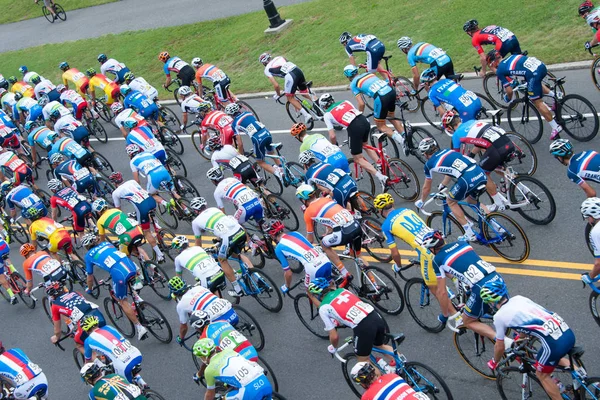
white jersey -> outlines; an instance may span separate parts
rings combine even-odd
[[[187,324],[191,313],[198,310],[205,311],[210,317],[212,322],[217,319],[232,309],[232,304],[227,300],[218,297],[202,286],[194,286],[185,293],[177,304],[177,311],[179,318],[180,324]]]
[[[121,71],[122,69],[126,68],[125,64],[121,63],[114,59],[110,58],[105,62],[101,65],[100,69],[102,74],[105,75],[108,73],[115,75],[117,75],[117,72]]]
[[[69,109],[68,109],[60,103],[57,101],[51,101],[44,106],[42,110],[43,117],[45,121],[48,121],[52,112],[56,111],[54,110],[59,110],[61,117],[67,116],[68,115],[72,115]]]
[[[72,133],[78,128],[82,126],[82,123],[76,119],[70,114],[60,118],[55,122],[54,127],[54,131],[62,133],[67,135],[72,138]]]
[[[112,197],[115,207],[120,207],[122,198],[123,199],[127,200],[136,205],[140,204],[145,200],[150,197],[149,193],[145,190],[134,180],[129,180],[124,182],[115,189],[112,193]]]
[[[269,78],[274,76],[282,78],[288,73],[292,71],[292,70],[296,68],[295,64],[288,61],[282,56],[277,56],[270,61],[265,67],[264,72],[265,76],[269,77]]]
[[[181,102],[181,106],[182,112],[187,113],[198,113],[199,111],[199,105],[204,101],[201,97],[193,95],[190,95]]]
[[[217,261],[200,246],[192,246],[182,251],[174,260],[175,269],[177,273],[181,273],[185,269],[189,270],[197,280],[199,280],[202,286],[208,287],[208,280],[216,274],[222,273],[221,268]]]
[[[139,114],[132,109],[130,108],[126,108],[118,114],[115,118],[115,124],[119,127],[123,127],[124,125],[123,124],[126,119],[131,118],[136,119],[134,120],[138,121],[138,126],[143,125],[142,122],[146,123],[144,117]]]
[[[141,77],[137,77],[128,84],[133,91],[137,91],[143,93],[148,99],[155,100],[158,96],[158,90],[148,83],[145,79]]]
[[[213,167],[217,167],[224,166],[229,168],[229,161],[233,158],[241,154],[231,145],[224,145],[220,150],[214,151],[211,157],[211,162]]]
[[[247,204],[253,202],[258,199],[258,195],[252,190],[235,178],[231,177],[222,180],[215,189],[214,193],[214,197],[218,207],[224,208],[223,199],[226,199],[231,202],[237,209],[242,208]]]
[[[30,72],[25,73],[22,80],[31,85],[32,84],[31,78],[36,75],[39,75],[42,81],[47,80],[47,79],[33,71],[28,71]]]
[[[86,100],[78,93],[74,90],[70,89],[63,91],[60,96],[60,98],[61,102],[70,104],[76,106],[77,106],[86,102]]]
[[[213,233],[217,238],[226,239],[243,228],[237,221],[236,219],[231,216],[226,215],[220,210],[214,207],[210,207],[201,212],[192,222],[192,229],[195,236],[199,238],[204,230]]]
[[[35,84],[34,91],[35,97],[39,100],[42,96],[46,95],[51,91],[56,89],[56,87],[51,81],[47,80],[42,80],[41,82],[36,85]]]
[[[134,365],[142,361],[142,353],[125,338],[114,328],[108,325],[94,330],[85,340],[84,349],[86,358],[91,358],[93,353],[101,354],[110,359],[115,369],[115,373],[126,376],[126,372],[130,364]]]
[[[595,258],[600,258],[600,223],[596,223],[589,233],[589,242],[592,248],[593,252]]]

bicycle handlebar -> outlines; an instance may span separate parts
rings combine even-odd
[[[348,361],[341,356],[340,356],[339,352],[349,346],[352,341],[352,337],[349,337],[344,340],[344,344],[341,346],[335,349],[335,352],[331,353],[333,359],[333,357],[334,357],[338,359],[341,363],[345,364]]]
[[[427,200],[419,210],[421,213],[429,217],[432,213],[425,210],[425,207],[435,200],[445,200],[446,198],[446,193],[448,189],[444,187],[444,189],[438,192],[429,194],[430,198],[430,199]]]

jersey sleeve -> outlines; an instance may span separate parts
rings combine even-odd
[[[23,268],[25,275],[26,282],[27,281],[31,281],[33,278],[31,269],[32,263],[31,259],[26,259],[23,264]]]
[[[429,162],[428,162],[424,164],[424,174],[426,179],[431,180],[432,178],[431,172],[429,164]]]
[[[357,96],[361,93],[360,92],[357,85],[358,79],[356,78],[354,78],[350,85],[350,89],[355,96]]]
[[[319,315],[324,323],[325,327],[324,328],[325,331],[330,331],[336,328],[335,324],[333,322],[329,316],[327,311],[327,307],[331,307],[330,305],[326,304],[321,306],[319,309]]]
[[[581,177],[572,171],[570,165],[569,168],[567,170],[567,177],[573,182],[579,185],[581,185],[584,181]]]
[[[331,130],[334,129],[334,122],[335,120],[330,112],[326,112],[324,116],[324,120],[327,130]]]
[[[192,230],[195,237],[196,238],[201,238],[202,230],[198,223],[197,224],[194,220],[192,223]]]
[[[494,317],[494,325],[496,333],[496,339],[499,340],[504,340],[506,331],[506,327],[500,315],[498,315]]]
[[[167,75],[170,75],[170,72],[168,66],[168,61],[164,64],[163,68],[163,72]]]
[[[93,352],[91,347],[89,344],[89,337],[85,340],[84,347],[84,356],[86,360],[90,360],[92,358]]]
[[[89,254],[90,253],[86,254],[84,261],[85,261],[86,270],[86,274],[89,274],[87,275],[93,274],[94,263],[93,262],[91,256],[89,256]]]
[[[414,47],[409,51],[409,52],[407,55],[407,61],[409,65],[411,68],[416,66],[417,61],[413,51]]]
[[[114,204],[115,208],[119,208],[120,206],[120,200],[121,202],[120,196],[117,192],[116,190],[112,193],[112,197]]]
[[[435,95],[435,93],[433,89],[431,89],[428,94],[428,96],[434,107],[437,107],[441,105],[441,104],[439,100]],[[437,111],[436,112],[437,114]]]
[[[396,247],[395,237],[394,236],[391,231],[391,224],[389,219],[386,219],[383,224],[381,228],[383,233],[386,238],[386,244],[388,248],[392,248]]]
[[[181,302],[179,302],[177,307],[177,311],[179,318],[180,324],[187,324],[187,323],[189,319],[187,310],[185,308]]]
[[[175,271],[178,273],[181,273],[183,268],[181,260],[179,256],[174,260]]]
[[[51,313],[52,321],[57,322],[55,321],[60,321],[61,318],[59,310],[59,307],[55,305],[52,305],[51,309]]]
[[[51,208],[56,208],[57,206],[57,200],[58,200],[57,196],[52,196],[50,200],[51,206]]]
[[[304,219],[307,232],[307,234],[312,234],[314,230],[314,222],[312,217],[312,213],[309,213],[307,208],[304,214]]]
[[[472,44],[478,53],[479,54],[481,54],[485,51],[479,42],[479,37],[478,39],[479,33],[475,33],[472,38]]]
[[[283,246],[279,244],[278,244],[275,249],[275,254],[282,267],[285,271],[289,269],[289,264],[283,252]]]
[[[215,189],[214,196],[215,202],[217,203],[217,207],[222,209],[223,207],[224,209],[223,199],[222,201],[222,197]]]
[[[457,134],[457,132],[454,132],[453,136],[452,134],[452,148],[453,150],[457,150],[460,149],[461,145],[461,135]]]
[[[439,264],[440,260],[436,259],[438,258],[433,258],[431,265],[437,278],[444,278],[444,274]]]

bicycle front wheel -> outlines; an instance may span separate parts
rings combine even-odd
[[[294,231],[298,230],[299,226],[299,222],[298,218],[293,209],[284,199],[277,195],[271,194],[266,197],[265,206],[267,207],[266,214],[269,218],[272,218],[281,220],[286,228],[290,231]]]
[[[305,182],[305,173],[304,168],[301,164],[294,162],[287,162],[285,165],[285,176],[289,179],[288,184],[296,188]]]
[[[168,282],[169,278],[166,272],[157,264],[151,261],[146,261],[144,266],[148,279],[148,284],[157,295],[164,300],[170,301],[171,295],[170,290],[168,286]]]
[[[409,94],[414,90],[413,83],[409,79],[402,76],[398,76],[395,78],[396,104],[407,103],[407,110],[410,112],[416,112],[420,106],[420,102],[417,96]]]
[[[15,225],[11,225],[9,229],[11,237],[12,238],[16,239],[20,244],[24,244],[30,241],[29,235],[26,229],[24,227],[19,224],[13,224]]]
[[[246,284],[250,292],[249,294],[256,299],[256,300],[262,307],[271,312],[278,312],[282,309],[283,301],[282,296],[275,282],[265,273],[258,269],[252,268],[248,268],[249,273],[246,279]]]
[[[361,220],[361,226],[363,234],[362,245],[367,251],[372,256],[380,262],[389,263],[392,259],[391,252],[387,246],[387,242],[381,228],[381,224],[376,218],[364,216]]]
[[[557,118],[563,127],[565,132],[574,139],[578,141],[585,142],[592,140],[597,135],[600,124],[596,109],[589,100],[582,96],[575,94],[570,94],[565,96],[560,100],[558,109]]]
[[[57,3],[55,3],[54,9],[56,13],[56,15],[60,20],[65,21],[67,18],[66,13],[63,8],[62,6]]]
[[[161,342],[167,344],[171,342],[172,338],[172,330],[168,321],[159,309],[150,303],[144,302],[138,303],[138,314],[143,315],[140,319],[143,324],[154,337]]]
[[[373,195],[375,194],[375,184],[374,179],[371,173],[355,162],[353,158],[350,158],[348,161],[351,174],[357,185],[358,190]]]
[[[514,146],[515,150],[513,153],[513,157],[505,165],[512,167],[513,171],[519,175],[533,175],[536,171],[538,162],[536,153],[530,142],[523,136],[515,132],[506,132],[506,136],[511,140]]]
[[[236,102],[240,107],[241,111],[244,111],[249,112],[255,116],[257,120],[261,121],[258,115],[254,109],[246,102],[241,100],[237,100]]]
[[[180,196],[186,198],[191,199],[195,197],[201,197],[199,192],[190,180],[182,176],[176,175],[172,177],[175,189]]]
[[[420,362],[411,361],[406,363],[403,370],[400,375],[416,392],[424,393],[432,398],[437,399],[453,400],[452,394],[449,388],[441,376],[434,370],[430,367]]]
[[[494,212],[487,215],[483,225],[483,233],[490,247],[500,256],[510,261],[521,262],[528,258],[530,251],[530,243],[523,229],[511,218],[498,212]]]
[[[203,148],[202,145],[202,137],[201,133],[197,130],[196,130],[192,132],[190,139],[196,150],[203,158],[209,161],[211,160],[212,152],[205,144]]]
[[[282,183],[278,177],[274,175],[269,173],[258,165],[258,163],[254,162],[253,167],[256,173],[261,180],[261,184],[272,194],[281,195],[283,192],[283,187]]]
[[[494,355],[494,342],[486,337],[466,328],[463,328],[454,333],[454,344],[460,356],[469,367],[486,379],[495,380],[496,378],[493,372],[488,368],[487,363]],[[480,322],[491,324],[491,320]]]
[[[345,380],[348,385],[351,389],[354,394],[360,399],[365,391],[365,389],[361,385],[357,385],[352,378],[350,373],[353,368],[358,362],[356,354],[352,353],[348,353],[343,356],[345,362],[341,364],[342,372]]]
[[[533,103],[529,100],[521,99],[513,102],[507,113],[508,122],[511,129],[523,135],[531,144],[535,144],[541,139],[543,132],[543,126],[542,119],[539,112]]]
[[[184,148],[181,140],[177,134],[173,132],[170,128],[165,126],[160,128],[161,130],[159,137],[162,137],[164,145],[174,152],[179,155],[183,154]]]
[[[173,211],[173,207],[171,207],[171,210],[161,204],[157,204],[157,211],[156,216],[161,222],[167,226],[172,229],[176,229],[178,226],[178,220]]]
[[[486,74],[483,80],[483,87],[488,99],[495,105],[503,109],[507,109],[508,107],[507,103],[504,101],[503,97],[505,92],[503,86],[500,82],[495,73],[490,72]]]
[[[443,129],[441,122],[441,118],[436,108],[428,97],[425,97],[421,103],[421,111],[423,116],[428,123],[437,130],[442,131]]]
[[[294,124],[298,122],[303,122],[304,118],[295,108],[288,100],[285,105],[286,110],[288,114],[288,115]],[[311,118],[308,122],[305,122],[308,131],[312,130],[314,126],[314,119]],[[310,113],[302,103],[302,108],[303,108],[306,113],[310,114]]]
[[[103,143],[107,143],[108,141],[108,137],[107,133],[105,129],[99,122],[94,119],[88,124],[88,128],[90,132],[90,134],[94,136],[99,142]]]
[[[50,11],[48,10],[46,6],[42,6],[42,11],[45,18],[51,23],[55,22],[54,21],[54,18]]]
[[[464,228],[460,224],[455,218],[455,217],[449,214],[445,215],[442,211],[433,211],[426,221],[427,225],[434,230],[441,231],[447,243],[456,242],[459,236],[464,235]]]
[[[594,291],[593,290],[590,294],[589,299],[589,303],[590,311],[596,323],[600,326],[600,294]]]
[[[328,333],[324,330],[325,326],[319,314],[318,307],[312,303],[306,293],[300,293],[294,300],[294,308],[297,315],[303,325],[314,335],[322,339],[328,339]]]
[[[101,154],[97,152],[93,152],[92,154],[94,166],[100,173],[106,177],[109,177],[114,171],[113,167],[106,157]]]
[[[548,399],[551,397],[548,396],[538,380],[533,373],[527,373],[525,374],[517,367],[508,366],[503,368],[498,372],[496,380],[497,389],[502,400],[525,399]]]
[[[407,282],[404,289],[404,293],[406,301],[407,308],[410,314],[417,324],[427,331],[433,333],[439,333],[444,329],[445,325],[439,322],[437,318],[441,310],[435,296],[432,294],[422,278],[410,278]]]
[[[380,139],[381,143],[385,153],[389,156],[393,158],[399,158],[400,154],[395,140],[390,137],[383,135]],[[379,133],[378,127],[372,127],[369,133],[370,142],[372,146],[377,148],[378,144],[373,135]]]
[[[167,167],[171,169],[172,173],[186,177],[188,176],[187,168],[184,163],[179,156],[170,150],[166,150],[167,156],[167,161],[166,163]]]
[[[528,176],[518,176],[509,189],[509,197],[512,204],[526,204],[515,210],[525,219],[537,225],[547,225],[555,218],[556,212],[556,204],[551,192],[547,187],[535,178]]]
[[[36,306],[36,302],[33,297],[29,296],[30,295],[25,294],[26,282],[22,275],[18,272],[14,272],[11,277],[15,286],[18,288],[18,295],[23,303],[30,309],[34,309]]]
[[[398,315],[404,310],[404,296],[400,287],[395,279],[389,273],[378,267],[374,266],[364,267],[360,277],[362,295],[367,298],[380,310],[389,315]]]
[[[420,127],[415,127],[411,127],[411,132],[409,142],[409,149],[412,155],[413,155],[423,164],[427,161],[424,155],[418,150],[418,146],[421,140],[426,138],[430,138],[436,141],[438,147],[442,148],[432,134],[425,129]]]
[[[238,305],[233,305],[233,308],[238,316],[238,323],[234,327],[247,338],[257,351],[260,351],[264,348],[265,340],[263,332],[257,320],[244,308]]]
[[[413,169],[405,162],[399,159],[390,159],[388,163],[388,179],[386,182],[386,192],[391,192],[401,199],[408,201],[413,201],[417,199],[421,190],[418,178]]]
[[[82,290],[85,290],[87,288],[87,284],[86,279],[87,275],[85,266],[83,262],[78,260],[73,260],[71,264],[72,271],[78,281],[72,283],[78,283],[81,287]],[[94,287],[92,290],[91,296],[95,299],[98,299],[100,292],[100,287],[98,286],[98,282],[95,275],[93,279],[94,283]]]
[[[106,297],[104,300],[104,308],[107,315],[113,326],[114,326],[127,338],[133,338],[135,334],[135,328],[132,322],[130,321],[117,301],[111,297]]]
[[[163,228],[156,232],[156,237],[158,244],[159,248],[163,254],[173,261],[178,253],[171,249],[171,244],[173,239],[175,235],[172,231]],[[152,261],[156,262],[157,258],[157,253],[153,250],[152,255]]]
[[[162,119],[165,125],[171,129],[172,131],[176,131],[180,129],[181,122],[177,115],[170,108],[166,106],[160,105],[159,107]]]
[[[151,389],[144,389],[143,393],[145,397],[149,400],[166,400],[164,397],[157,392]]]
[[[597,89],[600,90],[600,57],[596,57],[591,67],[591,71],[592,80]]]

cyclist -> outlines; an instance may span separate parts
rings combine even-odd
[[[123,130],[128,131],[126,135],[124,135],[127,145],[135,144],[144,152],[151,154],[165,166],[167,162],[167,155],[164,147],[160,141],[156,137],[153,133],[152,130],[148,124],[139,125],[139,123],[136,119],[129,117],[121,125]]]
[[[111,105],[111,110],[115,116],[114,122],[119,128],[121,132],[126,139],[128,132],[124,125],[125,121],[129,119],[134,119],[137,123],[137,127],[147,126],[149,125],[147,121],[139,114],[131,108],[124,108],[120,102],[116,102]]]
[[[81,320],[82,328],[88,335],[84,342],[84,355],[86,363],[90,362],[99,355],[102,355],[110,361],[116,373],[123,376],[131,383],[141,381],[140,375],[134,375],[134,371],[142,362],[142,353],[117,331],[114,327],[107,325],[100,327],[99,318],[94,315],[87,315]]]
[[[373,114],[376,126],[379,131],[384,133],[401,145],[403,149],[405,145],[404,130],[402,125],[399,120],[394,119],[396,96],[394,89],[385,81],[378,78],[373,73],[368,73],[358,74],[358,68],[352,65],[349,65],[344,68],[343,74],[351,81],[350,88],[357,101],[359,111],[363,112],[365,107],[365,103],[362,96],[367,96],[374,99],[373,108],[374,112]],[[388,118],[396,130],[394,131],[386,125],[386,120]]]
[[[507,29],[499,26],[493,25],[487,26],[482,29],[478,27],[478,20],[467,20],[463,26],[464,32],[472,38],[472,44],[478,53],[480,58],[482,68],[480,75],[483,79],[486,75],[486,69],[487,65],[485,52],[482,45],[494,45],[496,50],[502,58],[509,54],[516,55],[522,53],[519,42],[514,33]],[[491,72],[495,72],[494,67]]]
[[[420,79],[427,91],[430,100],[436,109],[441,118],[446,111],[452,109],[456,111],[462,121],[465,122],[476,119],[481,111],[482,105],[481,101],[476,94],[469,90],[465,89],[454,81],[450,79],[444,79],[438,80],[435,70],[430,68],[422,72]]]
[[[83,148],[93,152],[94,150],[91,146],[89,141],[90,133],[87,127],[85,126],[70,113],[62,117],[59,111],[54,110],[50,116],[50,122],[53,123],[53,129],[57,132],[61,133],[73,140]]]
[[[48,139],[49,134],[54,134],[54,131],[51,130],[44,126],[37,127],[33,122],[29,122],[24,125],[24,130],[27,135],[28,142],[31,147],[31,156],[34,161],[34,168],[39,162],[37,155],[37,148],[36,144],[41,148],[47,151],[49,151],[52,147],[53,142]]]
[[[20,93],[16,92],[15,95],[15,99],[17,102],[15,107],[19,116],[19,121],[23,124],[30,121],[37,121],[42,119],[42,106],[37,101],[30,97],[25,97]]]
[[[301,115],[304,119],[304,123],[308,123],[313,117],[303,108],[301,102],[296,98],[295,94],[297,90],[307,99],[316,100],[311,98],[308,89],[304,75],[301,69],[281,56],[273,57],[268,53],[262,53],[259,57],[259,62],[265,66],[264,73],[271,83],[275,91],[273,97],[276,101],[282,96],[280,86],[275,77],[284,79],[284,93],[289,103],[293,106],[297,114],[298,119]]]
[[[262,179],[257,173],[251,161],[245,155],[239,154],[237,150],[231,145],[222,145],[220,136],[217,134],[212,134],[208,139],[207,143],[213,152],[211,156],[211,163],[213,167],[232,170],[233,176],[244,184],[251,183],[256,188],[263,185]],[[262,187],[266,194],[270,193],[267,188]]]
[[[39,75],[35,74],[32,78],[32,84],[34,84],[34,97],[39,100],[44,96],[47,96],[50,102],[56,101],[60,99],[60,94],[57,90],[55,85],[50,81],[46,79],[42,79]]]
[[[6,124],[2,119],[2,115],[0,114],[0,145],[5,148],[9,148],[16,151],[20,154],[24,153],[23,147],[21,146],[20,131],[15,127]],[[4,116],[8,117],[5,113]],[[2,112],[0,109],[0,113]]]
[[[33,171],[26,163],[13,152],[0,147],[0,178],[3,182],[6,178],[5,176],[7,173],[12,175],[12,180],[14,184],[19,185],[22,183],[26,183],[33,186],[33,176],[32,178]]]
[[[449,79],[450,76],[454,75],[454,70],[453,63],[451,59],[444,50],[429,43],[425,42],[419,42],[413,45],[412,38],[403,35],[397,42],[397,46],[403,53],[407,55],[407,59],[408,63],[411,68],[414,88],[419,88],[420,84],[420,74],[416,63],[421,63],[428,64],[430,69],[434,70],[436,74],[436,79],[440,79],[443,76]]]
[[[126,378],[118,374],[112,374],[106,375],[101,367],[94,363],[87,363],[80,369],[80,375],[83,381],[93,387],[91,388],[88,396],[90,400],[116,400],[120,399],[147,400],[142,391],[137,385],[129,383]]]
[[[62,81],[67,90],[69,87],[69,82],[74,86],[76,91],[82,96],[86,95],[89,85],[89,80],[87,76],[82,72],[75,68],[71,68],[67,62],[64,61],[59,64],[59,69],[63,72],[62,77]]]
[[[218,262],[200,246],[196,246],[190,247],[187,237],[183,235],[178,235],[173,238],[171,244],[171,249],[179,250],[179,254],[174,261],[176,275],[181,277],[183,269],[190,271],[197,281],[204,287],[215,293],[219,287],[225,284],[225,276]]]
[[[10,299],[10,303],[14,305],[18,303],[17,297],[10,287],[8,280],[9,276],[16,271],[9,257],[10,249],[7,242],[4,239],[0,238],[0,285],[3,287]],[[29,291],[26,289],[27,293]]]
[[[47,96],[43,96],[38,100],[38,104],[42,105],[42,116],[44,120],[47,127],[52,129],[52,125],[50,120],[51,115],[55,112],[58,114],[58,118],[65,116],[72,116],[70,110],[68,109],[58,101],[49,101],[49,98]]]
[[[16,77],[12,76],[8,78],[8,82],[12,84],[10,91],[16,94],[19,93],[24,97],[33,98],[34,96],[34,90],[31,85],[24,81],[17,81]]]
[[[94,167],[94,157],[89,151],[72,139],[68,137],[61,137],[57,132],[48,133],[47,139],[53,143],[51,148],[48,152],[48,156],[50,160],[55,154],[59,154],[63,155],[69,159],[74,160],[80,165],[87,168],[96,175],[98,175],[98,173]]]
[[[147,97],[142,93],[137,91],[133,91],[130,86],[123,84],[120,88],[120,92],[123,98],[123,107],[133,109],[144,118],[148,120],[154,120],[160,126],[164,125],[159,120],[160,111],[156,103],[151,99]]]
[[[599,9],[599,7],[595,7],[591,1],[587,0],[584,1],[584,2],[580,4],[578,8],[578,12],[579,16],[585,19],[587,19],[586,18],[590,12],[595,11]]]
[[[21,349],[17,348],[6,350],[0,340],[0,388],[3,392],[4,386],[13,387],[14,389],[13,395],[15,399],[28,399],[32,397],[44,400],[48,399],[48,384],[47,379],[41,368],[30,360]]]
[[[120,93],[120,89],[118,84],[109,79],[104,74],[97,74],[94,68],[90,68],[85,72],[89,79],[89,84],[86,92],[91,96],[91,101],[92,107],[96,107],[96,90],[102,92],[106,97],[105,103],[108,107],[114,102],[118,100]]]
[[[84,229],[86,225],[86,219],[89,218],[92,209],[91,205],[84,196],[83,196],[70,187],[64,186],[61,180],[52,178],[48,182],[47,187],[53,194],[50,200],[51,208],[51,216],[53,220],[57,220],[59,207],[69,210],[72,216],[72,227],[78,238],[81,239],[84,233]]]
[[[208,231],[221,240],[217,256],[223,271],[233,287],[235,296],[242,296],[242,291],[233,269],[228,261],[228,257],[239,258],[250,268],[253,264],[245,255],[241,254],[246,242],[247,238],[246,232],[234,217],[226,215],[216,207],[207,208],[207,201],[202,197],[194,197],[190,203],[190,207],[199,214],[192,222],[192,228],[195,238],[195,245],[200,248],[202,245],[201,237],[203,232]]]
[[[306,184],[301,184],[296,191],[296,196],[306,208],[304,212],[304,220],[307,232],[307,240],[311,243],[315,242],[314,233],[314,224],[316,222],[326,227],[327,232],[321,239],[321,244],[325,253],[339,271],[344,278],[344,285],[348,280],[352,279],[350,273],[347,271],[333,247],[344,245],[349,245],[355,256],[359,258],[362,244],[362,229],[359,223],[348,210],[327,197],[318,197],[314,187]]]
[[[513,77],[522,77],[527,83],[527,88],[529,95],[529,100],[531,100],[542,116],[549,124],[552,129],[550,140],[558,139],[562,128],[554,118],[551,110],[543,101],[543,96],[546,95],[553,97],[555,93],[545,86],[542,82],[547,73],[546,65],[536,58],[519,55],[511,55],[509,58],[501,59],[499,51],[493,50],[487,54],[486,60],[489,66],[496,69],[496,73],[499,80],[503,86],[505,91],[504,100],[509,105],[515,98],[511,85]]]
[[[372,73],[376,71],[380,73],[383,78],[390,80],[391,76],[380,64],[385,52],[385,45],[373,35],[369,34],[359,34],[355,36],[346,31],[340,35],[339,40],[340,44],[344,47],[349,58],[350,64],[357,66],[354,52],[365,52],[367,57],[365,67],[367,71]]]
[[[90,112],[87,101],[76,91],[71,89],[67,89],[65,85],[61,84],[57,86],[57,90],[60,94],[60,100],[66,107],[70,107],[75,118],[81,121],[85,112],[89,116],[91,117]]]
[[[101,65],[100,69],[102,74],[106,76],[109,72],[113,76],[113,80],[118,84],[123,84],[125,75],[131,70],[125,66],[126,65],[117,61],[117,60],[110,58],[110,59],[103,53],[98,55],[97,60]]]
[[[486,189],[493,200],[494,204],[488,207],[489,211],[503,210],[509,202],[497,189],[496,184],[489,177],[492,171],[509,161],[515,151],[514,144],[503,129],[484,122],[473,120],[463,123],[457,113],[453,111],[447,111],[442,117],[442,125],[446,132],[452,136],[451,144],[451,148],[456,151],[460,151],[463,144],[472,146],[468,155],[469,158],[473,158],[477,154],[481,155],[479,165],[486,173],[488,177]]]
[[[206,338],[198,340],[194,345],[193,350],[194,355],[200,359],[206,366],[204,373],[207,389],[203,400],[214,400],[216,391],[216,381],[227,383],[227,386],[231,386],[233,390],[227,392],[227,397],[231,399],[268,399],[272,397],[273,391],[271,384],[265,375],[262,367],[256,363],[248,360],[243,356],[237,353],[233,350],[227,349],[217,353],[213,340]]]
[[[164,72],[166,75],[166,79],[163,87],[167,88],[171,83],[171,72],[174,72],[179,80],[181,80],[181,86],[186,86],[190,87],[194,82],[195,76],[195,72],[192,67],[180,58],[175,56],[171,57],[169,53],[164,51],[158,55],[159,60],[164,63]]]
[[[47,215],[47,208],[39,197],[33,192],[29,186],[22,184],[15,187],[12,182],[4,180],[0,186],[0,190],[5,197],[6,204],[8,208],[12,223],[16,216],[16,211],[15,206],[21,210],[21,217],[27,219],[45,216]]]
[[[377,372],[374,366],[369,362],[360,362],[355,364],[350,373],[350,375],[354,382],[360,385],[366,390],[362,395],[361,400],[391,400],[395,399],[410,400],[429,400],[428,396],[421,392],[416,392],[400,377],[394,373],[390,373],[377,377]]]
[[[308,135],[306,125],[302,123],[297,123],[292,126],[290,132],[292,136],[302,143],[300,147],[300,153],[307,151],[311,151],[314,156],[320,161],[331,165],[348,173],[350,173],[347,157],[337,145],[333,144],[322,135],[318,134],[314,134]],[[329,94],[325,94],[320,97],[319,102],[324,99]]]
[[[57,179],[62,181],[65,185],[70,186],[80,194],[91,193],[94,198],[97,196],[98,190],[98,186],[96,181],[88,168],[82,166],[75,160],[64,160],[63,154],[58,153],[51,155],[49,162],[52,168],[53,176]]]
[[[473,241],[477,239],[472,229],[472,223],[468,222],[463,211],[458,202],[468,198],[475,199],[485,190],[487,183],[487,177],[483,169],[472,160],[450,149],[440,150],[438,145],[433,138],[424,138],[419,144],[419,149],[428,161],[424,164],[425,182],[422,188],[421,198],[415,202],[416,209],[421,209],[431,190],[432,184],[432,173],[444,174],[444,178],[439,187],[440,191],[448,186],[453,177],[457,180],[450,189],[447,198],[447,203],[455,217],[465,230],[465,235],[458,239]]]
[[[213,83],[214,91],[219,101],[223,105],[227,105],[228,101],[229,87],[231,83],[230,78],[220,69],[214,65],[210,64],[204,64],[202,59],[196,56],[192,61],[192,65],[196,71],[195,74],[196,83],[198,88],[202,88],[202,79],[210,80]]]
[[[33,77],[37,75],[43,80],[47,80],[47,79],[33,71],[29,71],[27,66],[23,65],[19,67],[19,71],[23,76],[23,81],[30,84],[34,83],[33,81]]]
[[[539,350],[536,357],[535,374],[548,396],[554,400],[558,400],[563,398],[557,385],[553,379],[552,373],[558,364],[568,366],[568,360],[563,359],[575,345],[575,335],[563,319],[556,313],[548,310],[526,297],[518,295],[509,298],[508,291],[504,282],[500,281],[490,281],[481,287],[480,297],[495,310],[494,319],[495,336],[494,357],[487,363],[491,369],[495,369],[504,355],[505,349],[506,333],[509,329],[517,332],[521,335],[531,336],[539,341]]]
[[[124,76],[125,83],[129,86],[132,90],[140,92],[153,101],[158,101],[158,90],[151,85],[142,77],[137,77],[131,72],[127,72]]]
[[[30,212],[30,218],[32,222],[29,228],[32,243],[37,249],[38,243],[38,238],[44,239],[47,243],[45,247],[55,259],[59,260],[60,259],[57,253],[59,250],[63,250],[67,253],[74,259],[79,260],[77,254],[73,252],[73,249],[70,232],[61,224],[47,217],[38,217],[32,212]]]
[[[35,251],[35,246],[30,243],[25,243],[20,248],[20,254],[25,259],[23,263],[23,270],[25,275],[26,283],[25,293],[29,294],[33,288],[33,273],[42,278],[45,283],[65,281],[66,273],[59,261],[51,257],[49,253],[45,250]]]
[[[583,202],[580,208],[581,213],[584,218],[587,218],[588,223],[593,226],[589,234],[588,241],[590,244],[593,251],[594,259],[594,263],[591,272],[582,274],[582,280],[589,285],[598,280],[598,276],[600,275],[600,224],[597,223],[600,219],[600,198],[596,197],[590,197]]]
[[[596,197],[596,190],[586,181],[600,183],[600,154],[592,150],[585,151],[574,154],[571,142],[565,139],[557,139],[550,144],[550,152],[558,161],[567,166],[567,175],[570,180],[580,186],[588,198],[592,197]]]
[[[117,250],[111,243],[106,241],[100,242],[98,237],[92,233],[88,233],[83,236],[82,241],[82,245],[88,250],[85,256],[86,271],[87,277],[87,293],[91,293],[91,289],[94,285],[93,272],[95,266],[109,272],[112,280],[112,288],[114,295],[123,311],[127,317],[134,325],[137,332],[138,340],[143,340],[147,337],[148,333],[147,329],[141,325],[127,298],[129,281],[135,280],[136,274],[136,266],[125,254]],[[141,284],[134,284],[133,287],[137,291]]]
[[[320,316],[325,325],[325,330],[329,332],[330,345],[328,349],[332,353],[336,351],[339,343],[339,337],[336,328],[341,325],[352,328],[354,339],[354,351],[359,362],[368,362],[373,347],[392,352],[392,347],[384,344],[385,336],[385,322],[369,303],[362,302],[358,297],[346,289],[336,288],[335,282],[322,278],[317,278],[310,282],[308,289],[313,303],[318,307]],[[386,355],[385,358],[392,358]]]

